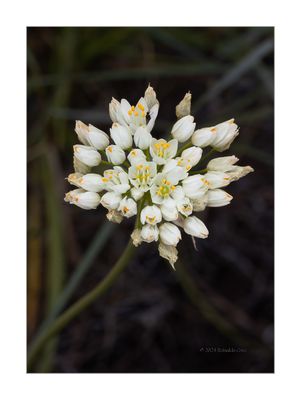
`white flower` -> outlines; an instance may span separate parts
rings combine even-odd
[[[194,117],[190,116],[192,115],[188,115],[184,117],[183,117],[176,122],[173,127],[171,132],[172,136],[180,142],[184,142],[188,140],[189,140],[193,133],[195,128]]]
[[[239,134],[238,127],[235,123],[233,118],[230,120],[226,121],[215,126],[216,132],[216,134],[213,140],[210,145],[216,150],[221,152],[228,149],[233,141],[237,136]]]
[[[132,187],[131,190],[131,195],[134,200],[137,201],[139,200],[144,196],[145,192],[136,188],[137,187]]]
[[[209,233],[208,230],[205,225],[201,220],[194,216],[185,219],[183,227],[185,232],[190,235],[195,237],[202,238],[202,239],[207,238]]]
[[[167,222],[160,225],[159,230],[160,240],[161,240],[163,244],[170,246],[176,246],[181,239],[181,233],[178,227],[175,225],[171,223]]]
[[[89,210],[92,209],[96,209],[100,202],[100,197],[97,193],[93,192],[86,191],[81,189],[77,189],[70,192],[65,195],[65,201],[69,202],[70,204],[74,204],[83,209]]]
[[[153,225],[155,225],[161,222],[162,218],[162,214],[161,213],[160,208],[155,205],[151,206],[147,206],[142,209],[140,218],[141,222],[144,225],[146,223]]]
[[[150,192],[153,203],[157,204],[161,204],[169,198],[174,190],[176,189],[176,184],[178,183],[178,179],[170,174],[158,173],[154,181],[154,183],[150,190]]]
[[[155,162],[159,165],[163,165],[164,164],[169,160],[175,157],[177,152],[178,146],[178,142],[176,139],[172,139],[172,140],[168,142],[164,139],[160,139],[158,140],[153,138],[151,142],[150,151],[152,157],[154,162]]]
[[[122,198],[121,194],[120,194],[116,192],[106,192],[101,198],[100,202],[103,206],[109,210],[114,210],[118,209],[120,202]]]
[[[193,207],[192,203],[189,198],[186,197],[176,200],[177,209],[182,215],[187,216],[191,215],[193,211]]]
[[[201,174],[198,174],[190,176],[182,181],[182,185],[185,195],[191,199],[195,199],[205,194],[208,189],[208,183],[204,176],[200,175]]]
[[[224,206],[230,204],[230,203],[233,198],[233,197],[223,190],[219,189],[215,189],[213,190],[209,190],[208,193],[208,201],[207,206],[210,207],[219,207]]]
[[[87,134],[87,141],[88,139],[90,145],[98,150],[104,150],[109,144],[109,137],[106,133],[90,124],[89,125]]]
[[[202,155],[202,149],[198,147],[193,146],[183,151],[180,158],[177,158],[177,165],[184,167],[186,171],[188,171],[194,166],[198,164],[201,159]]]
[[[132,199],[127,197],[124,197],[120,202],[119,206],[118,211],[120,211],[122,215],[128,218],[129,218],[137,214],[137,206],[136,202]]]
[[[130,132],[127,128],[121,125],[116,122],[114,122],[110,131],[111,136],[116,145],[120,147],[124,150],[128,149],[132,147],[132,142],[133,142],[131,133]]]
[[[220,157],[212,159],[207,165],[207,170],[210,171],[216,171],[225,172],[230,171],[233,167],[233,166],[238,160],[239,159],[234,156],[228,156],[224,157]]]
[[[204,128],[196,130],[193,134],[191,140],[193,145],[197,146],[202,148],[210,145],[214,139],[216,135],[217,129],[214,127],[207,127],[209,128]]]
[[[105,182],[103,182],[103,178],[101,175],[93,173],[83,175],[77,179],[78,186],[88,191],[97,192],[99,192],[105,189]]]
[[[114,191],[121,194],[126,193],[130,188],[128,175],[121,167],[117,166],[116,165],[113,169],[109,169],[105,171],[104,172],[104,176],[102,180],[105,184],[106,189],[109,190]]]
[[[176,107],[176,114],[177,118],[181,118],[185,116],[190,115],[191,109],[191,98],[192,96],[190,92],[187,92],[184,97],[181,101]]]
[[[85,145],[89,146],[90,144],[87,137],[88,131],[89,129],[87,125],[82,122],[78,120],[77,119],[75,126],[75,131],[78,137],[79,141]]]
[[[135,145],[139,148],[143,150],[147,149],[150,145],[152,138],[151,134],[149,132],[146,128],[142,127],[139,127],[136,131],[134,135],[134,139]]]
[[[132,165],[129,169],[128,172],[130,180],[132,184],[135,188],[145,192],[149,190],[152,184],[157,172],[156,164],[153,162],[141,162],[141,164]]]
[[[194,213],[195,212],[203,211],[207,206],[208,202],[208,192],[210,191],[208,191],[200,197],[191,200],[192,205]]]
[[[163,219],[167,221],[174,221],[178,219],[178,213],[177,204],[175,200],[169,197],[168,199],[163,202],[160,207]]]
[[[91,125],[87,125],[80,121],[76,121],[75,130],[81,144],[75,145],[73,158],[74,172],[68,176],[68,182],[77,188],[65,195],[65,201],[85,209],[94,209],[100,204],[109,210],[106,215],[109,221],[119,223],[125,218],[129,218],[137,214],[136,227],[131,236],[134,246],[159,240],[158,247],[160,256],[168,260],[173,267],[178,258],[177,245],[181,237],[180,229],[195,237],[204,238],[208,237],[208,230],[202,221],[194,216],[194,212],[201,212],[207,207],[221,207],[230,203],[233,197],[221,189],[253,171],[250,166],[237,166],[238,159],[234,156],[218,157],[208,162],[205,174],[198,173],[206,167],[201,163],[203,147],[209,146],[218,151],[226,151],[238,133],[238,128],[233,119],[214,126],[195,130],[196,123],[191,115],[191,94],[187,92],[176,108],[177,121],[173,126],[171,132],[173,139],[168,141],[162,138],[154,139],[151,134],[159,109],[159,103],[153,88],[149,85],[144,94],[134,106],[125,99],[117,100],[113,98],[109,105],[109,114],[113,122],[110,132],[114,144],[110,145],[110,138],[105,132]],[[114,166],[105,168],[108,164]]]
[[[108,159],[109,162],[115,165],[119,165],[123,163],[124,162],[126,158],[126,154],[125,153],[121,147],[116,145],[111,145],[106,148],[106,155]]]
[[[208,185],[209,189],[214,189],[224,187],[230,184],[231,183],[231,179],[228,173],[221,172],[217,171],[208,171],[204,176],[204,178]]]
[[[93,148],[89,146],[81,145],[74,145],[74,156],[81,162],[86,165],[90,167],[93,167],[99,165],[101,161],[101,156],[98,151]]]
[[[142,227],[141,232],[141,237],[144,242],[150,243],[154,241],[157,241],[159,236],[159,231],[157,226],[155,225],[146,224]]]
[[[146,162],[146,156],[142,150],[141,149],[137,149],[135,148],[130,151],[127,157],[131,165],[141,164],[142,163]]]

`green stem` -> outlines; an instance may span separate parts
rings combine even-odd
[[[177,157],[186,149],[192,146],[193,146],[191,142],[192,141],[188,141],[187,143],[180,148],[178,150],[176,156]]]
[[[213,148],[206,154],[205,155],[201,160],[201,162],[204,162],[205,161],[211,156],[215,153],[216,153],[216,150]]]
[[[206,167],[205,169],[200,170],[192,171],[189,172],[189,175],[202,174],[206,173],[208,171]]]
[[[126,248],[121,256],[114,266],[101,282],[93,289],[70,307],[48,327],[46,331],[36,338],[34,342],[30,347],[28,353],[28,370],[31,366],[36,357],[49,339],[60,331],[72,320],[91,304],[100,296],[104,294],[112,285],[128,264],[134,252],[135,248],[132,243],[132,240],[130,239]]]

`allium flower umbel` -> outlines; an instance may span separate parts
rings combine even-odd
[[[182,236],[181,230],[195,238],[206,239],[209,233],[203,221],[196,214],[208,207],[219,207],[227,205],[231,202],[232,196],[222,189],[254,170],[249,166],[237,166],[238,158],[231,156],[220,157],[208,160],[211,150],[222,152],[228,149],[238,134],[238,127],[233,119],[208,127],[196,128],[196,123],[191,115],[191,94],[187,93],[176,108],[177,120],[172,127],[168,137],[158,138],[152,134],[159,108],[159,103],[153,89],[150,85],[135,106],[124,99],[120,101],[113,98],[109,106],[109,112],[112,122],[110,135],[91,125],[86,125],[80,121],[76,121],[75,131],[81,144],[74,145],[74,172],[68,176],[68,181],[77,188],[66,194],[65,201],[87,210],[97,208],[100,204],[108,210],[107,217],[109,221],[119,223],[125,218],[137,217],[136,226],[131,236],[135,246],[145,243],[158,242],[159,255],[168,260],[173,267],[178,255],[176,247]],[[205,147],[212,147],[204,152]]]

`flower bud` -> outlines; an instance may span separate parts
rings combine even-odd
[[[143,197],[144,193],[143,191],[138,189],[134,187],[132,187],[131,191],[131,195],[134,200],[137,201],[141,199]]]
[[[186,233],[192,236],[193,236],[204,239],[208,237],[209,232],[205,225],[201,220],[194,216],[185,219],[183,228]]]
[[[234,166],[227,174],[230,178],[230,182],[235,181],[245,176],[251,172],[254,172],[254,170],[252,167],[248,166]]]
[[[89,172],[91,168],[92,167],[90,167],[83,163],[77,158],[73,154],[73,165],[75,173],[85,174]]]
[[[141,244],[142,240],[141,234],[141,230],[137,228],[132,232],[131,236],[133,243],[134,246],[137,247]]]
[[[167,222],[168,223],[163,223],[159,228],[160,240],[166,245],[172,246],[176,246],[181,238],[181,233],[178,227],[175,225],[171,223]]]
[[[156,224],[161,222],[162,218],[162,215],[160,210],[158,206],[152,205],[154,206],[147,206],[142,209],[140,217],[141,223],[144,225],[146,223],[153,225],[157,225]]]
[[[205,128],[199,129],[194,132],[192,136],[192,144],[202,148],[211,145],[211,144],[215,137],[217,132],[216,128],[212,127],[210,128]]]
[[[108,161],[115,165],[119,165],[123,163],[125,161],[126,157],[126,155],[122,148],[116,145],[111,145],[106,148],[106,155],[108,159]]]
[[[178,258],[178,252],[175,246],[171,246],[164,244],[161,242],[158,247],[159,253],[160,256],[168,260],[173,269],[175,269],[174,265]]]
[[[169,221],[173,221],[178,219],[178,215],[177,204],[175,200],[171,198],[167,198],[162,204],[160,208],[164,220]]]
[[[181,155],[181,158],[188,161],[189,166],[193,167],[194,166],[198,164],[201,159],[202,155],[203,152],[201,148],[193,146],[183,151]]]
[[[120,202],[122,198],[121,194],[114,192],[106,192],[101,198],[100,202],[103,206],[109,210],[116,209],[118,209]]]
[[[106,215],[107,219],[111,222],[120,224],[122,222],[123,218],[123,216],[116,210],[109,210],[107,214]]]
[[[151,144],[152,136],[149,132],[148,130],[147,130],[143,127],[139,127],[136,131],[134,135],[134,141],[136,146],[143,150],[147,149],[150,145]]]
[[[89,129],[87,125],[82,122],[78,120],[77,119],[75,126],[75,131],[78,137],[79,141],[85,145],[87,145],[89,146],[90,144],[87,137],[88,131]]]
[[[159,103],[156,97],[156,93],[153,88],[149,85],[145,92],[144,97],[144,99],[146,103],[149,110],[155,105]]]
[[[230,203],[233,198],[233,197],[223,190],[219,189],[215,189],[213,190],[209,190],[208,193],[208,202],[207,206],[210,207],[219,207],[224,206],[230,204]]]
[[[179,119],[185,116],[190,115],[191,109],[191,98],[192,96],[190,92],[187,92],[184,97],[181,101],[176,107],[176,115],[178,119]]]
[[[228,156],[226,157],[221,157],[215,158],[210,161],[207,166],[207,170],[210,171],[215,171],[226,172],[232,169],[234,164],[239,160],[234,156]]]
[[[120,102],[115,99],[113,96],[112,99],[109,105],[109,113],[110,117],[113,122],[118,122],[118,114],[120,107]]]
[[[172,136],[180,142],[184,142],[188,140],[191,136],[193,133],[195,128],[194,117],[189,115],[183,117],[176,122],[173,127],[171,132]]]
[[[197,212],[202,211],[207,207],[208,201],[208,193],[209,191],[206,192],[206,193],[199,197],[191,200],[193,209],[193,211]]]
[[[142,150],[140,149],[132,149],[129,153],[127,157],[131,165],[144,164],[144,163],[146,160],[146,156]]]
[[[105,187],[105,183],[102,178],[101,175],[93,173],[89,173],[82,176],[78,181],[79,185],[84,189],[88,191],[97,192],[98,192],[102,191]]]
[[[89,146],[81,145],[74,145],[73,147],[74,151],[74,155],[79,161],[88,166],[91,167],[99,165],[101,161],[101,156],[98,151]]]
[[[222,123],[215,126],[216,132],[215,138],[214,139],[211,144],[212,147],[216,150],[221,152],[228,149],[233,141],[239,133],[237,124],[235,124],[234,119],[230,120]]]
[[[208,182],[208,185],[209,189],[215,189],[227,186],[231,183],[231,179],[229,174],[227,173],[216,171],[209,171],[204,175],[204,179]]]
[[[208,184],[206,180],[202,175],[199,174],[190,176],[182,181],[182,184],[185,195],[191,199],[195,199],[202,196],[208,189]]]
[[[145,224],[142,228],[141,231],[141,237],[144,242],[150,243],[154,241],[157,241],[159,236],[159,231],[156,225]]]
[[[133,142],[131,133],[130,132],[127,128],[115,122],[110,130],[111,136],[116,145],[120,146],[123,150],[128,149],[132,147],[132,142]]]
[[[136,202],[133,199],[125,197],[120,201],[119,207],[118,209],[124,217],[129,218],[137,214],[137,206]]]
[[[83,209],[89,210],[92,209],[96,209],[100,202],[100,197],[97,193],[93,192],[85,191],[81,189],[77,189],[75,190],[70,192],[66,194],[65,199],[66,202],[67,200],[70,204],[74,204]]]
[[[106,133],[90,124],[89,127],[87,135],[87,141],[88,139],[90,145],[98,150],[104,150],[109,144],[109,137]]]
[[[81,188],[81,184],[80,186],[79,181],[82,177],[83,175],[82,173],[74,172],[76,173],[69,174],[67,179],[69,183],[73,185],[79,187],[77,188]]]

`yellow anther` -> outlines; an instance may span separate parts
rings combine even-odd
[[[154,145],[156,149],[160,149],[161,147],[161,143],[155,143],[155,145]]]
[[[166,183],[166,179],[163,179],[162,182],[164,185]]]
[[[133,156],[136,156],[137,154],[138,153],[134,150],[132,150],[130,154]]]
[[[162,143],[162,147],[165,149],[169,148],[170,146],[170,144],[168,143]]]
[[[132,113],[132,110],[129,110],[128,112],[128,116],[129,114],[131,117]]]
[[[165,183],[168,185],[170,185],[170,181],[165,180],[167,181]]]
[[[173,185],[172,187],[171,185],[171,190],[175,190],[176,188],[177,187]]]
[[[149,166],[145,166],[145,170],[148,170],[146,171],[150,170],[150,167]]]
[[[146,110],[145,109],[144,106],[140,103],[138,103],[137,107],[142,111]]]
[[[211,132],[214,133],[218,130],[217,129],[213,127],[213,128],[210,129]]]
[[[135,106],[131,106],[131,110],[134,111],[135,110]]]
[[[136,169],[139,170],[141,170],[143,167],[143,165],[141,164],[137,165],[136,164]]]
[[[142,111],[142,117],[145,117],[145,113],[146,112]]]
[[[108,149],[108,151],[112,153],[112,147],[110,146],[106,148]]]
[[[110,180],[107,178],[103,177],[102,180],[102,182],[108,182]]]
[[[153,217],[151,217],[147,216],[146,218],[151,224],[151,222],[155,222],[156,218],[155,216]]]
[[[130,210],[125,206],[124,208],[123,206],[123,212],[126,213]]]
[[[188,172],[191,168],[191,166],[189,165],[188,166],[187,164],[186,169]]]
[[[204,184],[209,185],[209,181],[204,178],[201,178],[201,180]]]
[[[134,114],[136,117],[140,114],[136,111],[135,110]]]

